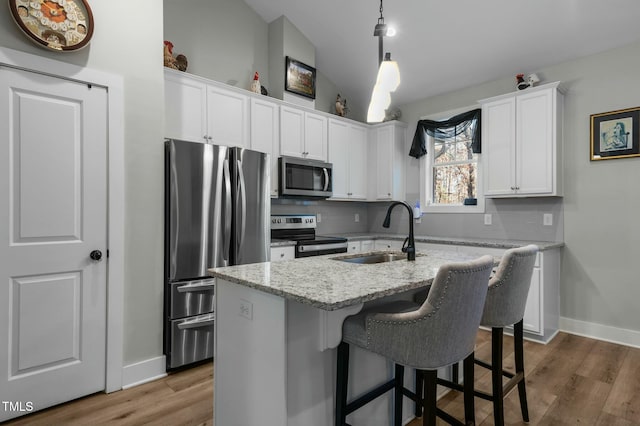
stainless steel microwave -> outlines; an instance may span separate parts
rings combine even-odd
[[[321,161],[283,156],[279,158],[279,183],[280,195],[284,197],[319,198],[327,198],[332,196],[332,164]]]

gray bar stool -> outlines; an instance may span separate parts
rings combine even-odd
[[[475,363],[490,370],[492,374],[492,394],[476,390],[474,395],[493,402],[494,422],[496,426],[504,426],[504,398],[517,384],[522,417],[525,422],[529,421],[524,372],[523,319],[532,274],[538,250],[537,245],[529,245],[523,247],[507,250],[503,256],[494,276],[490,279],[481,325],[492,329],[492,343],[491,364],[476,358]],[[512,325],[514,330],[514,343],[515,373],[503,369],[503,328]],[[439,379],[438,383],[462,391],[461,385]],[[457,375],[457,365],[454,365],[454,383]],[[507,382],[503,384],[502,376],[509,378]]]
[[[446,264],[438,270],[426,299],[422,304],[406,301],[398,301],[378,306],[349,317],[344,321],[342,341],[338,348],[336,392],[335,426],[346,426],[346,416],[389,390],[395,389],[394,425],[400,426],[402,422],[402,398],[407,396],[425,409],[423,425],[436,425],[436,415],[453,424],[464,424],[436,407],[436,393],[437,369],[451,365],[464,359],[465,367],[465,418],[466,424],[475,422],[473,387],[473,364],[474,346],[487,292],[489,278],[493,265],[493,258],[488,255],[472,261]],[[353,345],[386,357],[395,363],[395,377],[353,401],[347,403],[347,394],[349,355],[349,345]],[[424,377],[424,399],[405,388],[403,382],[404,366],[417,369]],[[423,394],[421,389],[416,393]]]

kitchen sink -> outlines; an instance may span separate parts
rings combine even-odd
[[[382,252],[380,253],[371,253],[364,255],[353,255],[337,257],[333,258],[334,260],[338,260],[346,262],[362,264],[373,264],[389,262],[400,260],[407,260],[407,253],[396,253]]]

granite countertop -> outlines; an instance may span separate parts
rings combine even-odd
[[[359,264],[334,260],[339,258],[363,256],[368,253],[350,254],[334,254],[277,262],[267,262],[209,269],[209,275],[325,310],[331,311],[430,285],[439,267],[445,263],[470,260],[477,257],[461,253],[431,250],[419,251],[414,262],[403,260],[374,264]],[[397,251],[384,251],[392,253],[400,253]]]
[[[538,246],[540,251],[548,250],[565,246],[563,242],[526,241],[520,240],[480,239],[478,238],[460,238],[440,237],[420,236],[416,235],[414,238],[416,243],[431,243],[438,244],[461,245],[492,248],[502,248],[506,249],[519,247],[534,244]],[[347,238],[350,241],[383,239],[404,241],[407,236],[399,234],[354,233],[329,235],[327,236],[339,236]]]

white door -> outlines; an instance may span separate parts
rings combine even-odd
[[[107,174],[107,89],[26,72],[0,68],[0,393],[3,404],[0,421],[105,389],[107,211],[106,196]],[[91,251],[101,251],[102,260],[91,260]]]

